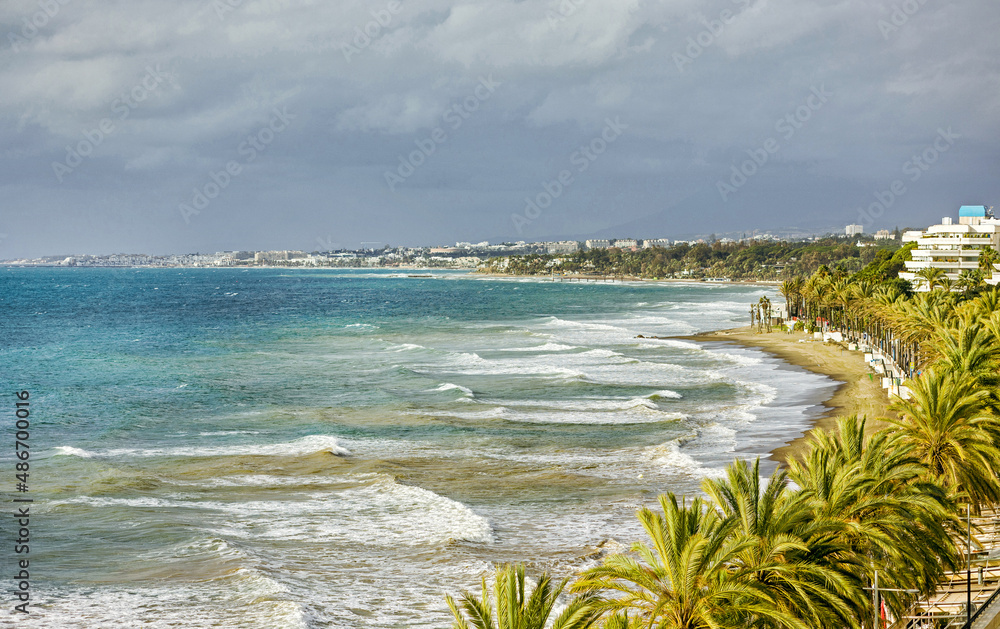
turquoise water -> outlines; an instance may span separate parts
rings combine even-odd
[[[13,390],[31,391],[32,623],[48,627],[442,627],[450,624],[442,595],[473,587],[493,565],[516,560],[563,575],[593,564],[595,548],[611,549],[641,537],[633,513],[663,491],[690,492],[734,457],[763,455],[799,433],[833,383],[750,350],[727,345],[635,338],[636,334],[668,336],[745,324],[749,304],[767,291],[754,287],[640,283],[573,283],[485,278],[449,271],[418,279],[394,272],[254,269],[0,269],[0,374],[5,392],[3,444],[13,442]],[[13,489],[13,448],[3,448],[0,463]],[[0,549],[3,574],[12,574],[14,554]],[[0,618],[10,618],[13,601],[5,600]],[[4,516],[4,538],[15,532]]]

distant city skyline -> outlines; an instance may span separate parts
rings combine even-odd
[[[557,0],[311,3],[304,0],[163,0],[95,6],[78,0],[7,0],[0,7],[0,260],[80,253],[281,250],[317,251],[387,244],[404,247],[465,241],[549,241],[633,237],[685,238],[697,234],[792,230],[843,233],[844,225],[861,225],[864,233],[934,224],[963,206],[1000,201],[1000,4],[985,0],[951,4],[911,0],[858,3],[847,0]]]
[[[639,249],[684,245],[770,241],[775,242],[805,242],[836,238],[866,238],[865,234],[851,234],[849,225],[847,234],[829,233],[805,236],[784,235],[763,231],[731,237],[725,234],[718,236],[714,234],[688,239],[644,238],[620,238],[549,241],[521,241],[493,243],[486,241],[475,243],[459,241],[450,246],[442,243],[412,247],[385,245],[377,247],[341,248],[334,250],[295,250],[281,249],[263,250],[241,249],[206,252],[175,252],[164,254],[153,254],[138,252],[96,253],[81,252],[30,257],[0,259],[1,265],[111,266],[225,266],[259,262],[287,261],[306,266],[320,261],[370,258],[391,261],[406,258],[408,263],[420,258],[433,259],[455,258],[465,260],[464,266],[475,268],[474,259],[485,260],[491,257],[534,253],[565,254],[583,250],[605,248]],[[866,236],[870,239],[894,239],[898,236],[884,229],[875,234]]]

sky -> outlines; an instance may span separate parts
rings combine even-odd
[[[668,238],[758,230],[839,230],[855,222],[870,231],[936,223],[965,204],[1000,205],[1000,8],[996,0],[710,0],[3,0],[0,4],[0,259],[83,253],[179,253],[269,249],[322,250],[362,247],[617,237]]]

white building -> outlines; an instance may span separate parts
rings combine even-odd
[[[951,217],[944,217],[941,224],[933,225],[922,231],[906,231],[902,237],[902,243],[917,242],[917,247],[911,251],[911,260],[905,261],[906,271],[900,273],[900,277],[910,281],[917,290],[928,290],[927,285],[915,274],[926,268],[940,268],[950,280],[955,281],[962,271],[978,269],[980,252],[987,248],[1000,249],[1000,220],[993,217],[991,209],[984,206],[961,206],[959,213],[959,224],[954,224]],[[995,269],[992,278],[986,277],[988,283],[993,284],[1000,282],[1000,269]]]
[[[670,246],[670,239],[660,238],[662,239],[647,239],[643,240],[643,245],[642,245],[644,249],[655,247],[661,247],[666,248]]]
[[[551,242],[545,243],[548,254],[567,254],[576,252],[579,248],[579,243],[575,241],[562,241],[558,242]]]
[[[592,240],[586,240],[585,245],[587,249],[606,248],[611,247],[611,241],[602,239],[596,239]]]
[[[888,230],[883,229],[878,231],[874,234],[874,239],[879,240],[893,239],[894,238],[891,232]]]
[[[629,249],[634,250],[638,248],[638,242],[634,239],[616,239],[614,243],[615,247],[623,249]]]
[[[855,224],[851,225],[846,225],[846,235],[850,237],[860,235],[863,233],[863,226],[859,224]]]

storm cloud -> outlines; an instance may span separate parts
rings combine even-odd
[[[612,236],[667,237],[757,229],[838,229],[862,221],[868,230],[934,223],[963,204],[993,204],[1000,200],[1000,41],[1000,6],[995,1],[717,0],[712,2],[635,0],[384,0],[328,2],[316,0],[7,0],[0,5],[0,258],[78,253],[214,251],[228,249],[317,249],[317,241],[354,249],[363,241],[403,245]],[[608,142],[609,120],[619,132]]]

